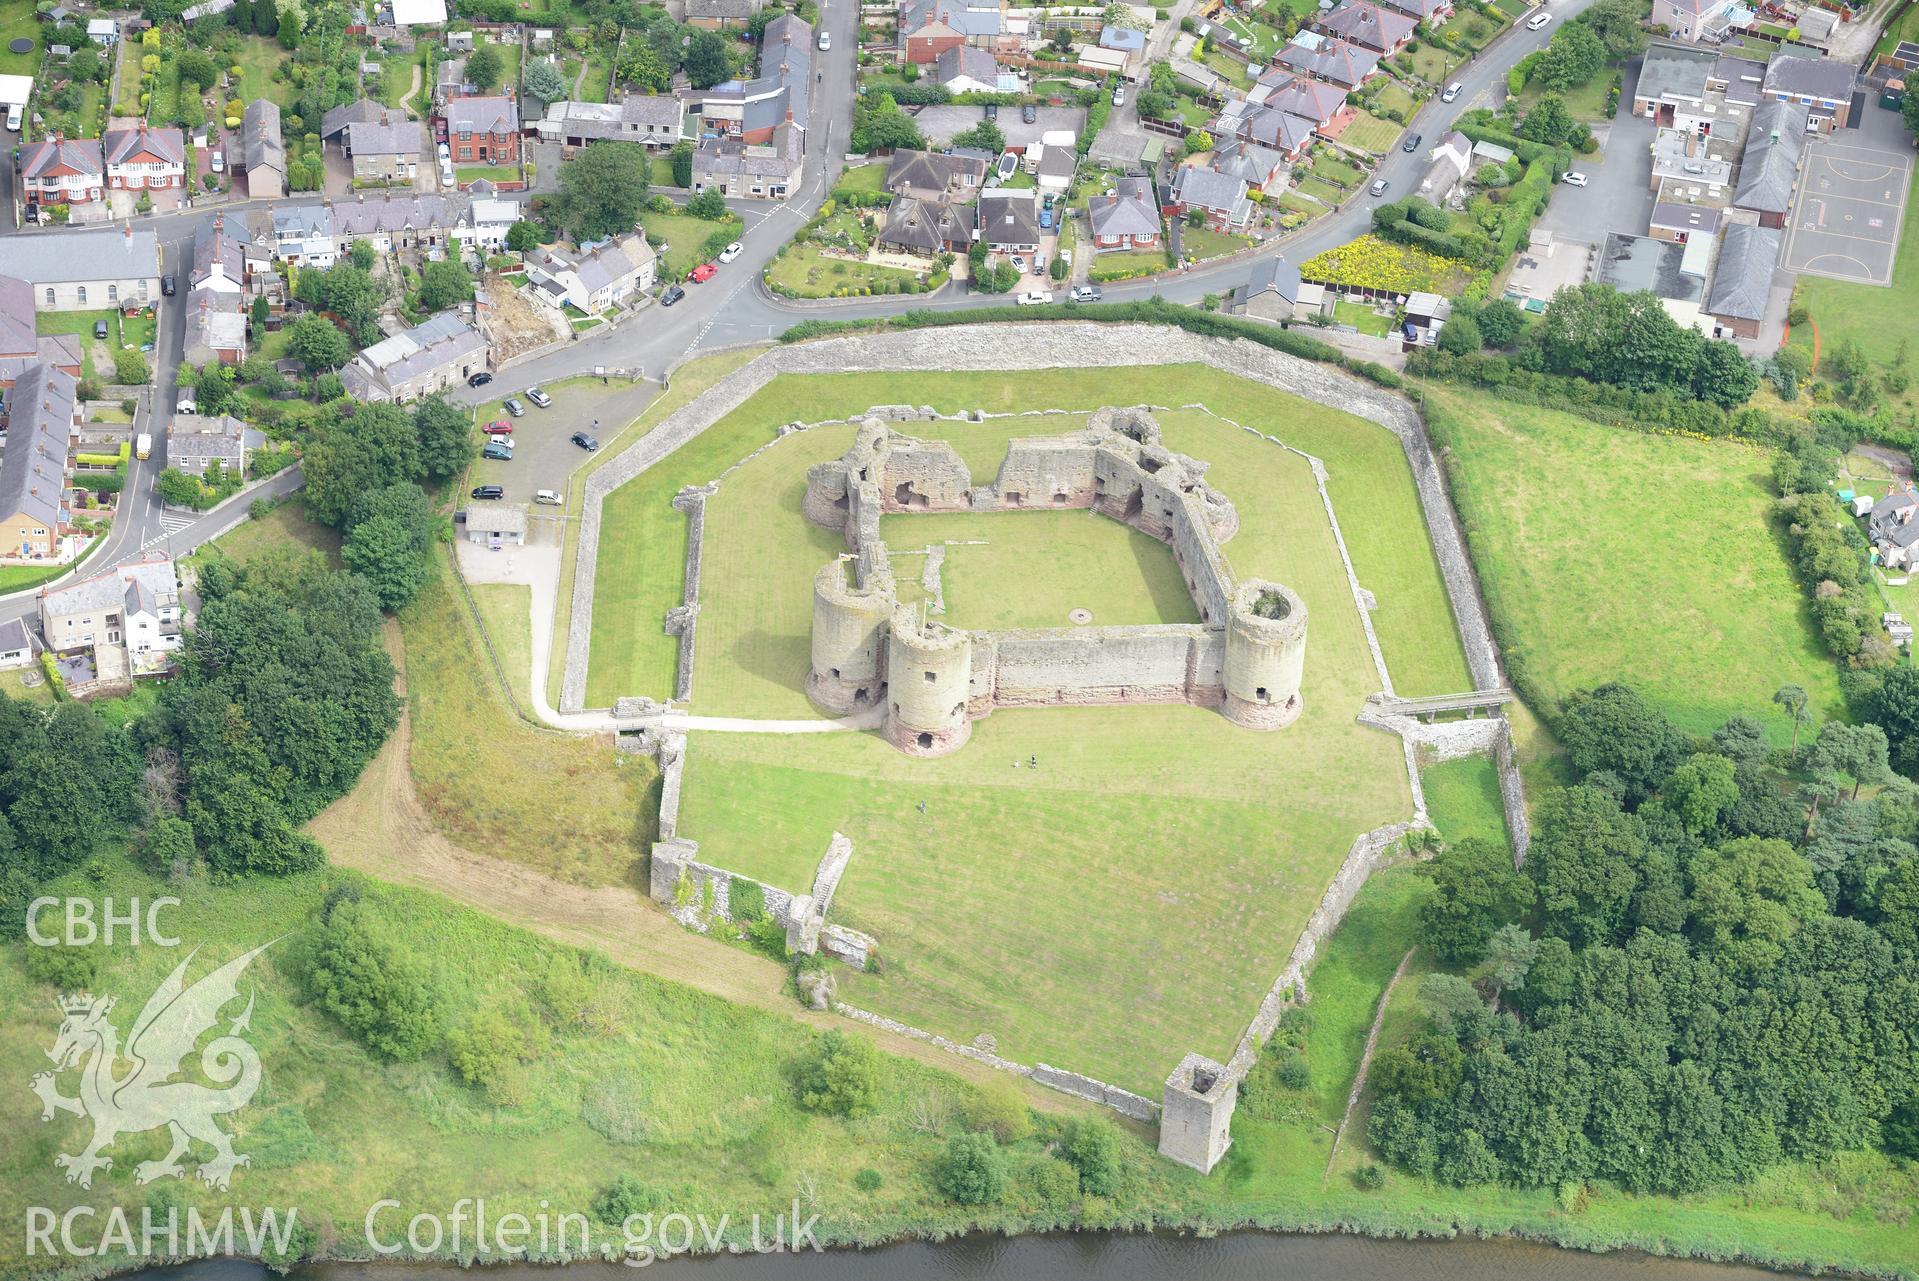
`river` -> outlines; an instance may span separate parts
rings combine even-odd
[[[977,1235],[937,1244],[909,1243],[869,1250],[770,1256],[727,1256],[672,1259],[638,1270],[615,1264],[570,1264],[563,1281],[620,1281],[644,1274],[693,1281],[944,1281],[956,1277],[988,1281],[1266,1281],[1294,1277],[1304,1281],[1776,1281],[1782,1274],[1746,1267],[1668,1259],[1633,1253],[1598,1255],[1509,1240],[1398,1241],[1339,1235],[1295,1235],[1242,1232],[1206,1239],[1166,1235],[1061,1234],[1012,1238]],[[505,1264],[479,1273],[456,1272],[443,1264],[322,1264],[295,1269],[290,1281],[471,1281],[559,1281],[553,1268]],[[132,1281],[276,1281],[260,1266],[234,1259],[140,1272]]]

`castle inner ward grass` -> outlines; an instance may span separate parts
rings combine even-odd
[[[976,477],[990,478],[1010,438],[1075,431],[1100,404],[1207,405],[1157,412],[1168,447],[1211,464],[1207,479],[1237,505],[1241,529],[1223,548],[1235,575],[1287,583],[1313,610],[1300,722],[1275,734],[1250,733],[1192,706],[1001,709],[951,758],[908,759],[874,735],[693,735],[678,830],[700,843],[701,859],[782,886],[805,890],[833,831],[851,836],[856,851],[831,917],[881,940],[883,973],[838,970],[842,999],[965,1042],[989,1034],[1003,1056],[1080,1070],[1149,1095],[1188,1050],[1226,1058],[1354,837],[1412,812],[1398,741],[1353,721],[1379,680],[1308,461],[1234,425],[1251,424],[1323,459],[1361,582],[1379,599],[1374,621],[1401,692],[1446,692],[1470,683],[1399,442],[1374,424],[1213,372],[1183,367],[1135,372],[785,377],[606,502],[596,608],[589,704],[620,694],[666,695],[673,679],[672,638],[651,639],[682,588],[685,518],[667,505],[682,485],[708,483],[770,440],[778,423],[848,417],[877,404],[913,402],[948,410],[1072,409],[1040,417],[900,424],[909,435],[952,441]],[[843,545],[800,515],[807,466],[842,455],[856,431],[849,422],[788,435],[728,473],[707,505],[693,711],[730,717],[817,718],[802,689],[810,654],[811,578]],[[888,516],[885,535],[896,548],[949,542],[943,580],[950,624],[969,627],[1059,626],[1076,606],[1109,623],[1191,620],[1195,613],[1167,549],[1111,520],[1076,511]]]

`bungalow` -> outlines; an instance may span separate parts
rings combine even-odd
[[[983,49],[968,45],[955,45],[943,51],[935,61],[935,80],[953,94],[998,92],[1000,69],[992,54]]]
[[[1079,165],[1076,147],[1056,144],[1043,144],[1037,149],[1040,153],[1034,170],[1038,186],[1042,189],[1063,193],[1070,185]]]
[[[925,199],[969,199],[981,189],[990,167],[989,162],[979,156],[908,149],[895,151],[889,163],[883,182],[884,189],[897,196],[909,196]]]
[[[32,662],[35,648],[32,635],[23,618],[15,617],[0,623],[0,670],[26,667]]]
[[[1305,78],[1278,68],[1270,68],[1260,78],[1247,98],[1255,105],[1297,116],[1312,121],[1316,129],[1323,130],[1335,121],[1350,117],[1356,113],[1347,106],[1347,93],[1338,86]]]
[[[0,276],[11,276],[31,282],[38,311],[70,311],[143,304],[159,297],[160,258],[156,232],[123,226],[120,230],[59,230],[30,235],[0,236]]]
[[[553,249],[536,251],[526,257],[528,286],[539,296],[557,306],[568,304],[590,315],[600,314],[652,288],[656,275],[656,255],[642,231],[611,239],[576,252]]]
[[[279,105],[261,97],[246,105],[243,116],[241,149],[249,199],[283,199],[287,193],[285,148],[282,139]]]
[[[162,674],[170,665],[169,655],[180,648],[183,640],[180,587],[173,560],[163,552],[155,551],[103,573],[65,586],[42,588],[37,602],[47,649],[66,656],[91,651],[94,677],[104,686],[120,682],[131,676]]]
[[[405,402],[451,387],[487,367],[490,353],[485,338],[453,312],[442,312],[410,330],[391,336],[363,350],[340,373],[347,394],[355,399],[370,402]]]
[[[1418,25],[1418,20],[1395,9],[1383,8],[1366,0],[1344,0],[1339,6],[1317,18],[1317,26],[1322,33],[1383,55],[1397,52],[1411,39]]]
[[[419,122],[403,119],[392,119],[384,116],[378,121],[351,122],[343,130],[343,149],[352,161],[353,178],[356,183],[381,182],[413,182],[419,173],[426,138]]]
[[[1807,58],[1782,50],[1776,53],[1768,65],[1761,92],[1766,98],[1783,103],[1795,103],[1809,109],[1808,127],[1826,134],[1849,124],[1851,101],[1857,76],[1857,68],[1834,58]]]
[[[1782,248],[1783,234],[1780,230],[1733,222],[1723,229],[1718,260],[1704,310],[1714,320],[1713,337],[1758,339]]]
[[[1180,215],[1184,216],[1195,210],[1201,211],[1207,224],[1217,230],[1228,231],[1244,227],[1251,220],[1252,210],[1247,184],[1242,180],[1194,165],[1177,170],[1171,192],[1171,201]]]
[[[1323,285],[1302,281],[1298,270],[1277,257],[1267,256],[1255,260],[1246,284],[1237,288],[1229,298],[1228,310],[1232,313],[1282,324],[1310,321],[1330,314],[1330,301]]]
[[[102,199],[104,191],[104,165],[100,141],[90,139],[64,140],[57,136],[20,148],[18,163],[24,201],[30,204],[51,205],[84,204]]]
[[[1340,39],[1312,37],[1312,33],[1302,32],[1278,54],[1276,61],[1279,65],[1296,73],[1350,90],[1358,88],[1377,70],[1380,56],[1377,52]],[[1309,37],[1312,43],[1301,43],[1301,37]]]
[[[1162,231],[1160,210],[1152,179],[1142,177],[1124,177],[1119,179],[1113,193],[1093,196],[1088,200],[1088,219],[1096,252],[1116,250],[1154,250],[1160,248]]]
[[[167,462],[169,467],[203,478],[216,466],[228,476],[244,475],[249,450],[264,437],[240,420],[226,415],[206,417],[179,415],[172,420],[167,430]]]
[[[43,363],[62,369],[76,379],[81,376],[83,365],[80,336],[73,334],[40,335],[37,331],[33,286],[29,281],[13,276],[0,276],[0,388],[11,387],[29,367]]]
[[[1806,144],[1810,113],[1805,105],[1768,100],[1754,110],[1742,150],[1737,183],[1732,194],[1732,207],[1756,213],[1762,227],[1783,228],[1793,203],[1800,163]]]
[[[493,501],[478,501],[467,504],[465,525],[468,541],[487,545],[500,544],[523,545],[526,539],[528,520],[528,509],[525,504]]]
[[[37,362],[20,372],[6,401],[7,448],[0,452],[0,559],[45,560],[58,556],[63,525],[67,519],[67,462],[78,415],[76,377],[51,365]]]
[[[144,190],[178,188],[184,185],[185,163],[184,136],[177,128],[150,128],[143,123],[136,128],[110,129],[102,137],[107,186],[115,189]]]
[[[444,125],[454,164],[517,165],[520,160],[521,124],[517,106],[510,96],[457,98],[447,106]]]
[[[1011,254],[1035,252],[1043,238],[1038,215],[1038,194],[1035,189],[991,190],[983,194],[977,204],[978,238],[988,246],[989,251]]]
[[[246,347],[246,316],[240,309],[239,296],[203,288],[193,290],[187,300],[183,356],[186,362],[196,368],[215,363],[237,365],[244,359]]]
[[[974,212],[966,206],[939,199],[900,195],[889,207],[885,224],[877,238],[878,245],[885,250],[931,258],[942,252],[965,254],[971,246]]]

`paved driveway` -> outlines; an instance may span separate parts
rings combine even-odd
[[[554,403],[545,410],[534,405],[522,395],[518,397],[526,407],[525,415],[516,419],[506,413],[497,399],[480,406],[475,417],[479,426],[504,418],[514,426],[515,456],[512,461],[476,460],[465,488],[483,484],[502,484],[508,501],[530,503],[536,489],[564,490],[568,477],[591,456],[569,440],[573,432],[586,431],[606,444],[613,434],[631,422],[659,392],[653,383],[602,382],[589,377],[570,379],[546,388]]]

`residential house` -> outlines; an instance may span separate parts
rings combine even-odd
[[[1418,25],[1418,20],[1395,9],[1383,8],[1366,0],[1343,0],[1336,8],[1319,16],[1316,25],[1323,34],[1383,55],[1397,52],[1411,39]]]
[[[31,664],[35,650],[33,638],[24,618],[16,617],[0,622],[0,670],[21,668]]]
[[[1087,215],[1094,248],[1097,252],[1160,249],[1162,233],[1161,215],[1153,180],[1143,177],[1121,177],[1112,193],[1089,197]]]
[[[37,331],[33,284],[15,276],[0,276],[0,388],[11,387],[29,367],[43,363],[62,369],[77,380],[84,366],[80,339],[76,334],[41,335]]]
[[[1277,64],[1300,75],[1339,86],[1348,90],[1356,89],[1376,71],[1380,57],[1378,52],[1341,39],[1322,37],[1310,32],[1302,32],[1277,55]]]
[[[1269,68],[1247,96],[1254,105],[1296,116],[1311,121],[1316,130],[1323,132],[1336,123],[1352,118],[1357,112],[1347,105],[1347,92],[1336,85],[1308,79],[1277,68]]]
[[[241,149],[248,199],[283,199],[287,193],[285,148],[282,140],[280,109],[273,101],[262,98],[248,103],[244,110],[241,137]]]
[[[634,232],[573,251],[545,249],[528,254],[525,259],[528,288],[557,308],[568,304],[589,315],[599,315],[649,291],[656,279],[656,255],[643,232]]]
[[[889,162],[883,182],[884,189],[894,195],[939,200],[970,200],[981,190],[991,164],[980,156],[908,149],[895,151]]]
[[[104,165],[100,141],[91,139],[67,140],[56,137],[22,146],[17,161],[23,201],[30,204],[51,205],[85,204],[103,199],[105,183]]]
[[[1758,339],[1783,245],[1783,234],[1779,229],[1730,222],[1721,233],[1719,254],[1704,310],[1714,320],[1713,337]]]
[[[513,225],[521,220],[522,207],[517,201],[490,196],[474,196],[470,197],[470,213],[464,231],[456,222],[454,236],[463,242],[469,242],[477,248],[497,252],[505,250],[507,237]]]
[[[885,223],[876,239],[883,250],[931,258],[942,252],[964,255],[970,249],[974,226],[974,211],[967,206],[940,199],[901,195],[896,198],[888,209]]]
[[[51,365],[37,362],[19,373],[6,399],[6,448],[0,451],[0,559],[51,560],[59,554],[63,527],[69,515],[66,506],[68,457],[78,416],[76,377]]]
[[[1078,167],[1078,156],[1076,147],[1056,144],[1042,144],[1035,169],[1037,184],[1041,190],[1064,193],[1070,185]]]
[[[168,467],[204,478],[214,468],[229,476],[244,476],[249,453],[264,439],[263,435],[240,420],[226,415],[203,417],[179,414],[168,426],[166,455]]]
[[[686,0],[684,19],[688,24],[706,29],[741,29],[748,26],[753,16],[761,6],[763,0]]]
[[[1331,314],[1331,301],[1323,284],[1302,281],[1297,268],[1274,256],[1264,256],[1254,261],[1246,284],[1235,289],[1229,298],[1228,310],[1232,313],[1282,324],[1311,321]]]
[[[1913,518],[1919,514],[1919,492],[1910,486],[1901,491],[1890,492],[1871,506],[1867,514],[1867,537],[1875,553],[1887,568],[1896,570],[1912,568],[1915,558],[1915,548],[1919,546],[1919,521]]]
[[[319,135],[323,143],[336,143],[341,142],[348,127],[354,124],[382,123],[394,113],[383,104],[364,97],[353,102],[332,108],[324,113]]]
[[[992,54],[975,46],[960,44],[944,50],[935,61],[935,80],[954,95],[972,92],[987,93],[998,92],[1000,69]]]
[[[1247,140],[1235,138],[1217,143],[1210,166],[1215,171],[1244,181],[1250,190],[1273,191],[1282,187],[1290,174],[1290,168],[1283,152]]]
[[[686,104],[676,95],[629,95],[619,103],[556,102],[548,106],[546,116],[535,125],[543,140],[560,143],[567,158],[591,142],[600,140],[633,141],[658,150],[674,146],[681,138]]]
[[[1462,133],[1455,131],[1431,149],[1429,155],[1431,162],[1421,180],[1419,190],[1421,197],[1436,205],[1443,205],[1471,170],[1473,142]]]
[[[1289,163],[1297,163],[1305,154],[1314,140],[1317,126],[1313,120],[1238,98],[1230,98],[1213,123],[1211,132],[1216,140],[1237,138],[1277,152]]]
[[[239,294],[228,294],[205,288],[196,288],[187,297],[183,356],[186,363],[197,368],[213,363],[237,365],[245,358],[247,316],[242,312]]]
[[[989,251],[1010,254],[1032,253],[1038,249],[1042,236],[1038,213],[1038,194],[1035,189],[990,190],[982,194],[977,204],[978,238],[988,246]]]
[[[1710,132],[1713,121],[1703,110],[1709,79],[1718,57],[1710,50],[1657,37],[1648,44],[1634,91],[1632,114],[1653,118],[1661,126],[1696,132]]]
[[[33,285],[35,307],[40,311],[67,311],[143,305],[159,297],[160,257],[156,232],[123,226],[119,229],[45,231],[36,234],[0,236],[0,275],[24,279]]]
[[[356,240],[366,240],[377,253],[419,249],[444,251],[470,238],[472,201],[467,196],[378,193],[357,193],[351,198],[328,202],[333,240],[347,248]]]
[[[516,104],[510,96],[462,97],[449,103],[445,115],[447,139],[455,165],[519,165],[521,153],[521,122]]]
[[[1846,127],[1850,119],[1850,107],[1858,70],[1849,64],[1834,58],[1812,58],[1799,56],[1782,49],[1769,62],[1761,91],[1766,98],[1783,103],[1793,103],[1809,109],[1808,127],[1823,133]]]
[[[1000,0],[901,0],[898,21],[899,40],[909,63],[924,65],[935,64],[941,54],[958,45],[969,44],[989,49],[996,45],[1006,25]]]
[[[183,134],[178,128],[150,128],[143,124],[136,127],[107,130],[102,139],[107,187],[115,189],[142,190],[181,188],[185,180],[185,151]]]
[[[425,133],[420,123],[402,118],[383,116],[381,120],[348,123],[343,130],[344,151],[352,160],[353,177],[356,184],[376,182],[397,182],[412,183],[418,176],[425,147]]]
[[[802,176],[804,133],[790,121],[776,128],[770,144],[749,144],[730,139],[704,142],[692,155],[693,191],[715,188],[730,198],[784,199],[791,190],[796,190]]]
[[[340,372],[347,394],[357,400],[372,402],[402,402],[414,400],[455,385],[489,366],[489,349],[485,338],[453,312],[443,312],[415,327],[365,348]]]
[[[760,46],[758,74],[753,80],[729,80],[703,91],[687,91],[689,110],[696,101],[703,131],[748,144],[773,144],[775,130],[788,122],[803,132],[810,126],[810,95],[813,85],[813,29],[794,14],[784,13],[767,23]]]
[[[86,656],[92,661],[82,680],[68,680],[72,692],[121,687],[132,677],[164,674],[184,639],[180,587],[174,563],[165,552],[153,551],[111,570],[66,585],[42,588],[37,601],[46,647],[58,656]]]
[[[1806,146],[1810,109],[1802,104],[1769,100],[1755,108],[1747,131],[1732,201],[1733,207],[1755,213],[1762,227],[1782,228],[1792,208],[1801,160]]]
[[[1252,211],[1247,185],[1243,180],[1197,166],[1188,166],[1177,170],[1171,190],[1171,202],[1180,216],[1185,216],[1196,210],[1202,211],[1207,224],[1216,230],[1235,231],[1245,227],[1251,219]]]
[[[238,297],[244,290],[246,275],[242,238],[228,233],[224,213],[216,214],[211,225],[201,229],[196,237],[193,264],[188,276],[189,288]]]
[[[335,264],[339,250],[331,208],[325,205],[303,205],[287,207],[270,206],[267,210],[250,212],[245,216],[249,239],[247,252],[251,259],[265,254],[272,261],[325,270]]]
[[[1718,43],[1732,31],[1750,26],[1754,16],[1752,9],[1740,0],[1654,0],[1651,20],[1653,24],[1666,26],[1674,38],[1685,41]]]
[[[1438,27],[1453,15],[1454,7],[1450,0],[1381,0],[1382,3],[1432,27]]]
[[[415,26],[444,24],[448,19],[448,10],[446,0],[391,0],[392,26],[403,29]]]

